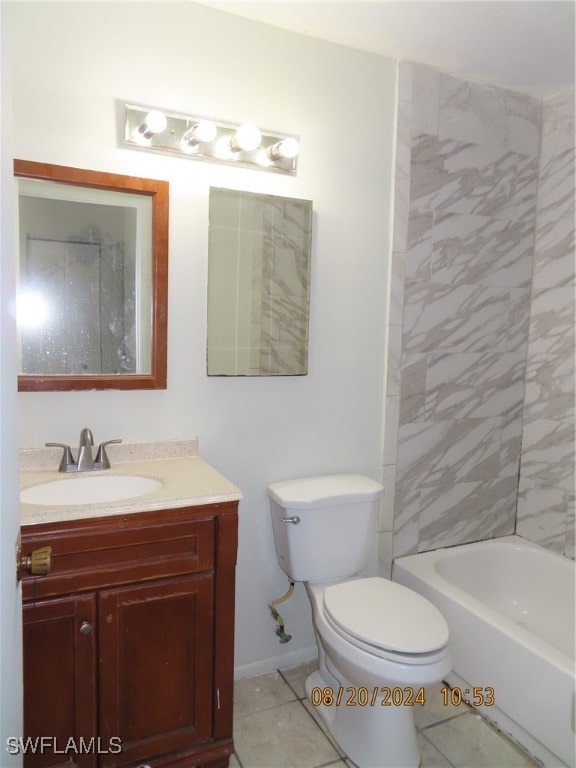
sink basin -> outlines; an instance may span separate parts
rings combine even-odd
[[[125,475],[108,475],[104,476],[72,476],[65,479],[35,485],[20,492],[20,502],[44,506],[51,505],[67,505],[92,504],[116,501],[142,496],[150,493],[160,488],[163,484],[155,479],[146,477]]]

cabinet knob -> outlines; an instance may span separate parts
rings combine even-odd
[[[86,635],[90,634],[92,631],[92,626],[89,622],[85,621],[84,620],[80,626],[79,630],[81,634]]]
[[[17,569],[19,579],[23,571],[32,575],[45,575],[50,573],[52,568],[52,547],[46,546],[34,550],[28,555],[22,555],[19,552]]]

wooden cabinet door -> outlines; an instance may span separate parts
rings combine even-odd
[[[105,744],[114,738],[122,741],[122,755],[100,755],[100,766],[116,767],[171,752],[190,749],[211,737],[212,732],[213,630],[213,578],[211,573],[195,576],[181,577],[103,591],[99,593],[99,670],[100,734]]]
[[[81,597],[73,596],[25,604],[23,608],[24,731],[24,768],[49,768],[65,765],[69,768],[94,768],[98,759],[96,699],[95,595],[89,594]]]

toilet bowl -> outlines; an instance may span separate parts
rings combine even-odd
[[[397,584],[376,578],[355,580],[353,594],[358,597],[365,588],[369,597],[381,588],[384,595],[391,586],[398,604],[408,597],[412,636],[408,630],[402,639],[394,632],[392,620],[387,626],[392,630],[389,637],[384,630],[377,644],[373,635],[369,642],[357,636],[364,633],[365,626],[337,625],[326,607],[326,598],[334,588],[334,584],[305,584],[312,605],[314,625],[320,658],[318,671],[309,676],[306,682],[307,695],[332,734],[346,754],[361,768],[417,768],[421,762],[414,719],[414,710],[424,705],[427,697],[426,687],[443,679],[451,670],[448,648],[448,629],[440,613],[423,597],[416,606],[410,597],[421,598],[410,590],[396,590]],[[378,628],[384,629],[389,602],[372,606]],[[351,614],[361,614],[358,604],[351,603]],[[421,631],[417,626],[418,617],[422,620]],[[336,585],[346,587],[351,581]]]
[[[448,628],[439,611],[426,599],[409,589],[380,577],[342,581],[335,584],[307,583],[306,589],[312,605],[315,627],[325,645],[329,646],[333,660],[339,659],[338,667],[351,679],[381,675],[389,682],[412,684],[423,684],[436,681],[449,672],[448,640]]]
[[[311,605],[320,666],[306,681],[307,696],[344,752],[361,768],[419,768],[420,756],[414,722],[414,708],[423,706],[427,696],[425,687],[443,679],[451,669],[448,647],[448,627],[440,612],[422,596],[401,585],[378,576],[360,578],[358,572],[366,565],[376,532],[376,514],[383,487],[372,479],[359,475],[331,475],[282,482],[268,486],[278,563],[292,580],[304,582]]]

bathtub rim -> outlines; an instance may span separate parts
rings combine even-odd
[[[573,676],[576,672],[576,660],[530,630],[525,628],[510,618],[496,610],[456,585],[438,572],[434,566],[440,557],[451,557],[450,553],[458,550],[460,555],[465,548],[484,549],[504,545],[533,549],[547,557],[558,558],[574,563],[563,555],[547,549],[516,534],[510,535],[436,549],[414,554],[404,555],[394,559],[392,567],[392,580],[395,581],[395,568],[404,569],[415,578],[424,581],[440,591],[464,609],[473,611],[498,631],[508,630],[525,647],[539,651],[547,656],[553,665]]]

